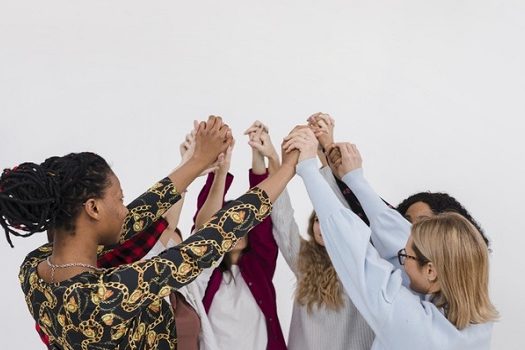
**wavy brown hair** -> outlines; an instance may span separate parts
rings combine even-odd
[[[314,238],[313,227],[318,218],[313,211],[309,218],[307,231],[309,238],[308,240],[302,239],[297,264],[299,275],[295,295],[296,300],[299,304],[307,306],[308,312],[311,312],[314,305],[321,306],[337,311],[343,307],[345,303],[343,296],[343,287],[332,264],[325,247],[317,243]]]

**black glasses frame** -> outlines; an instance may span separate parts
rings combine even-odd
[[[397,254],[398,260],[400,265],[404,265],[406,260],[406,258],[412,259],[416,261],[421,261],[420,259],[415,256],[407,254],[406,255],[406,250],[407,249],[403,248],[399,250]]]

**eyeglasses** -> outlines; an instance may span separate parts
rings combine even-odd
[[[398,260],[400,264],[400,265],[404,265],[406,260],[406,258],[412,259],[418,261],[420,261],[420,259],[415,256],[410,255],[406,254],[406,249],[404,248],[402,249],[400,249],[397,254]]]

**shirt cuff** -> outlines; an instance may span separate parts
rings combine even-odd
[[[347,173],[343,176],[341,180],[351,189],[352,189],[354,185],[355,188],[355,185],[364,180],[364,175],[363,168],[357,168]]]
[[[311,158],[303,160],[297,164],[296,169],[297,174],[303,178],[313,171],[318,171],[316,158]]]
[[[250,187],[254,187],[257,186],[257,185],[268,177],[268,170],[267,168],[264,174],[255,174],[253,171],[253,169],[250,169],[249,172],[249,179]]]

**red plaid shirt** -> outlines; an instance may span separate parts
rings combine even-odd
[[[161,218],[145,230],[135,235],[121,244],[116,246],[111,250],[98,257],[97,266],[103,268],[108,268],[120,266],[120,265],[132,263],[141,259],[149,252],[156,243],[165,229],[168,227],[168,222]],[[40,336],[41,340],[49,347],[49,338],[40,328],[37,323],[35,327]]]

